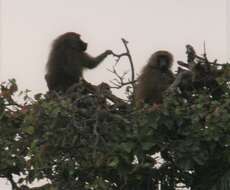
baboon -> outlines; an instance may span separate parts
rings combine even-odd
[[[161,50],[163,51],[158,51],[153,54],[152,55],[149,60],[147,64],[143,69],[141,74],[137,81],[137,83],[135,93],[135,98],[136,106],[139,107],[143,106],[143,104],[150,104],[150,105],[155,103],[157,104],[162,103],[163,97],[163,92],[172,84],[174,80],[174,76],[171,70],[172,65],[173,61],[173,56],[170,52]]]
[[[78,83],[82,76],[82,73],[85,68],[92,69],[99,65],[107,56],[113,53],[111,50],[107,50],[103,53],[96,57],[92,57],[85,52],[87,48],[87,43],[84,42],[79,34],[72,32],[68,32],[63,34],[56,39],[53,43],[52,47],[46,67],[47,73],[45,77],[48,87],[50,91],[64,92],[75,83]]]

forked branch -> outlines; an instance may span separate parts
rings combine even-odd
[[[117,54],[113,53],[114,56],[117,57],[116,63],[118,63],[122,57],[127,56],[130,64],[131,70],[131,80],[127,82],[124,82],[124,75],[121,76],[117,73],[115,68],[113,68],[112,72],[110,69],[110,72],[114,73],[116,77],[118,77],[119,80],[114,81],[116,82],[111,82],[116,86],[113,88],[118,88],[118,89],[123,87],[124,86],[128,85],[132,85],[133,89],[134,92],[135,88],[135,72],[133,60],[128,47],[128,41],[123,38],[121,39],[126,51],[126,52],[121,54]]]

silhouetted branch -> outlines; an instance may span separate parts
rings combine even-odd
[[[132,81],[136,80],[135,79],[135,73],[134,66],[131,54],[130,55],[130,51],[127,44],[128,44],[128,41],[123,38],[122,37],[122,41],[125,47],[127,52],[127,56],[128,56],[130,62],[132,75],[131,80]]]
[[[125,77],[128,73],[129,72],[125,72],[121,75],[118,73],[115,67],[114,66],[112,70],[108,69],[107,70],[115,75],[118,78],[116,78],[111,81],[110,82],[115,86],[110,87],[112,88],[119,89],[127,85],[131,85],[135,84],[136,80],[132,81],[125,82],[124,79],[125,81]]]
[[[133,90],[134,92],[135,90],[135,72],[134,65],[132,57],[130,53],[130,51],[127,44],[128,44],[128,41],[123,38],[121,39],[125,47],[126,51],[126,52],[121,54],[117,54],[113,53],[114,56],[117,57],[117,58],[116,62],[118,63],[122,57],[126,56],[128,57],[131,68],[131,80],[127,82],[122,81],[125,79],[122,79],[121,81],[122,76],[117,75],[117,73],[115,69],[111,72],[113,73],[118,77],[120,81],[119,82],[118,84],[117,84],[113,82],[112,83],[116,86],[113,88],[118,88],[116,89],[122,88],[122,87],[130,84],[131,86],[132,84]]]
[[[217,60],[210,62],[207,57],[205,42],[204,45],[204,52],[202,56],[198,56],[192,45],[186,45],[187,63],[186,63],[182,61],[178,61],[178,65],[179,65],[186,68],[188,70],[182,69],[181,69],[172,85],[168,88],[167,92],[175,92],[175,91],[178,87],[185,86],[181,88],[184,88],[195,88],[195,89],[203,87],[207,87],[213,90],[214,92],[216,88],[219,88],[218,83],[216,79],[216,77],[218,74],[218,70],[215,66],[223,66],[226,64],[221,64],[217,63]]]
[[[95,95],[96,96],[103,96],[103,97],[108,99],[112,102],[118,106],[120,105],[124,105],[126,103],[121,99],[112,94],[111,90],[109,85],[105,83],[101,83],[101,84],[97,86],[90,83],[84,80],[81,80],[80,83],[74,85],[67,90],[66,94],[71,97],[71,96],[75,96],[75,94],[77,91],[81,86],[87,89],[84,89],[89,93],[91,93]],[[83,96],[86,98],[87,98],[87,96]]]
[[[197,54],[194,49],[193,46],[189,45],[186,45],[186,53],[188,57],[188,63],[190,63],[194,61],[196,58],[199,62],[200,61],[207,64],[217,66],[222,66],[226,64],[221,64],[217,63],[218,60],[217,59],[213,61],[209,61],[207,55],[206,50],[206,46],[204,41],[204,52],[202,56],[197,55]]]
[[[122,57],[127,56],[127,53],[117,54],[113,53],[113,56],[117,57],[116,63],[118,63]]]

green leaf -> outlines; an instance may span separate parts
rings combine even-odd
[[[128,153],[130,153],[134,147],[134,144],[131,142],[127,142],[129,143],[121,143],[120,147]]]
[[[33,126],[27,126],[29,127],[24,127],[23,130],[24,132],[29,134],[30,135],[34,134],[35,130]]]
[[[149,142],[144,142],[146,143],[142,143],[142,146],[143,150],[148,151],[156,144]]]
[[[117,167],[119,163],[119,160],[116,156],[115,158],[111,158],[113,159],[108,163],[108,166],[116,168]]]

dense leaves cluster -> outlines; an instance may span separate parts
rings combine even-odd
[[[216,79],[222,92],[218,97],[214,97],[209,88],[198,89],[193,88],[186,92],[186,97],[183,97],[183,93],[176,92],[168,96],[162,105],[148,106],[138,110],[129,102],[123,105],[112,104],[97,93],[88,93],[84,85],[78,87],[78,91],[72,96],[63,96],[56,94],[36,95],[34,99],[30,99],[26,93],[22,93],[24,100],[16,101],[17,87],[14,80],[1,84],[0,104],[0,177],[6,178],[11,182],[13,189],[30,189],[26,185],[36,180],[47,179],[51,185],[37,189],[80,190],[156,190],[160,185],[162,190],[182,189],[188,187],[194,190],[230,190],[230,98],[229,79],[230,67],[227,65],[220,68],[220,73]]]

